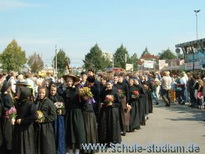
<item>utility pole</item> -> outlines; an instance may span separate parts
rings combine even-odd
[[[56,63],[55,67],[56,65],[55,71],[56,69],[55,73],[56,77],[58,72],[57,69],[57,45],[55,45],[55,58],[56,56],[55,61],[55,65]]]

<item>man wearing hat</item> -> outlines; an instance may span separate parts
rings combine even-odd
[[[89,78],[90,75],[91,76],[95,77],[96,80],[95,81],[94,86],[97,87],[100,92],[100,82],[96,79],[95,74],[95,70],[93,69],[89,69],[87,74]]]
[[[94,98],[96,102],[97,103],[93,104],[93,106],[96,116],[98,117],[99,112],[100,108],[100,103],[99,105],[100,100],[99,96],[100,98],[100,92],[98,88],[97,87],[96,85],[95,87],[96,80],[94,76],[88,76],[87,79],[86,86],[88,86],[90,88]]]

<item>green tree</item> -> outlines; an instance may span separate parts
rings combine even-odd
[[[141,56],[141,58],[146,55],[149,54],[150,54],[147,47],[146,47]]]
[[[127,61],[129,64],[130,60],[129,55],[127,50],[126,49],[122,44],[116,51],[114,55],[114,65],[115,67],[119,67],[125,69]]]
[[[159,58],[164,60],[168,60],[177,58],[177,56],[168,48],[167,50],[163,50],[160,54],[159,52]]]
[[[107,67],[111,66],[111,64],[110,60],[103,56],[103,52],[102,51],[98,46],[97,44],[89,50],[91,51],[85,55],[85,59],[83,60],[85,69],[87,69],[94,68],[96,72],[97,71],[99,70],[104,71]]]
[[[16,41],[17,40],[12,40],[4,50],[0,56],[0,60],[2,65],[1,68],[6,71],[19,71],[23,66],[26,62],[26,56],[25,51],[22,50],[20,46],[19,47]]]
[[[44,66],[44,63],[40,55],[36,53],[35,53],[29,57],[28,60],[27,64],[28,64],[31,69],[31,72],[36,73],[42,70]]]
[[[57,54],[57,66],[58,76],[62,76],[65,72],[67,68],[67,65],[70,64],[70,58],[68,57],[63,49],[60,49]],[[54,66],[56,69],[56,55],[53,60]]]
[[[138,58],[136,53],[134,53],[130,58],[130,60],[133,65],[133,70],[136,71],[137,71],[138,65]]]

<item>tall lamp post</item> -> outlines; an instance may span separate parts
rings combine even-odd
[[[198,40],[198,13],[201,11],[199,10],[194,10],[196,18],[196,40]]]
[[[55,45],[55,58],[56,56],[55,60],[55,64],[56,68],[55,67],[56,73],[55,71],[56,75],[55,73],[56,77],[58,72],[57,69],[57,45]]]
[[[199,10],[194,10],[196,18],[196,42],[197,44],[196,49],[198,46],[198,13],[201,11]],[[195,63],[194,50],[193,53],[193,70],[194,72],[195,66],[194,61]]]

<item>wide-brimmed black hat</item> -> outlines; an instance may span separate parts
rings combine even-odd
[[[19,100],[21,101],[26,99],[31,96],[31,89],[26,87],[21,87],[20,92]]]
[[[7,92],[7,88],[8,89],[10,85],[9,82],[5,81],[4,82],[2,86],[1,91],[2,95],[6,90]]]
[[[68,75],[63,75],[63,79],[66,80],[68,78],[72,78],[74,82],[76,82],[80,81],[80,78],[72,74],[66,74]]]

